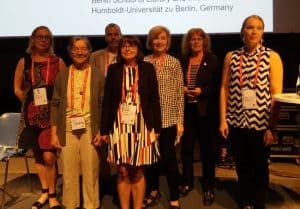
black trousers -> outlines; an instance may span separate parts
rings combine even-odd
[[[239,201],[239,207],[241,208],[247,205],[253,205],[255,209],[265,209],[265,201],[269,183],[269,179],[268,160],[270,151],[269,147],[265,147],[263,139],[265,131],[258,131],[250,129],[242,129],[238,128],[230,127],[229,132],[229,138],[231,142],[233,154],[236,162],[236,170],[238,178],[238,183],[240,192]]]
[[[181,143],[181,153],[183,176],[183,184],[193,187],[194,173],[193,165],[194,161],[194,155],[195,143],[197,139],[200,148],[201,160],[202,162],[203,186],[204,193],[206,191],[213,191],[215,183],[215,172],[216,150],[216,139],[218,134],[217,126],[217,122],[215,118],[211,117],[202,117],[198,116],[198,108],[196,103],[191,104],[187,104],[185,110],[184,130],[184,134]]]
[[[179,199],[178,186],[179,188],[179,175],[178,166],[174,144],[176,138],[177,132],[176,125],[170,127],[162,129],[160,134],[159,141],[160,150],[161,158],[159,162],[155,164],[146,167],[145,172],[146,181],[147,185],[147,191],[149,192],[159,190],[159,167],[163,168],[165,174],[169,189],[170,197],[170,201],[175,201]]]

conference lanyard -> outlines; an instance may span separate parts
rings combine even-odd
[[[31,65],[31,71],[30,69],[31,73],[31,78],[32,84],[34,87],[36,83],[34,77],[35,79],[34,72],[34,60],[32,56],[31,58],[31,62],[32,60]],[[49,76],[50,66],[50,58],[47,58],[47,63],[46,78],[46,85],[48,85]]]
[[[82,89],[82,91],[80,91],[80,95],[82,95],[81,104],[81,108],[83,111],[85,100],[86,92],[87,78],[88,80],[89,71],[90,67],[87,67],[85,70],[85,75],[83,84]],[[74,67],[72,64],[71,69],[71,95],[70,93],[71,97],[71,110],[74,110]]]
[[[254,86],[255,87],[257,83],[258,76],[258,72],[260,64],[261,56],[261,51],[262,51],[260,47],[259,50],[259,54],[258,59],[256,64],[256,68],[254,80],[253,82]],[[243,83],[243,74],[242,70],[243,58],[244,50],[242,50],[240,56],[239,68],[240,76],[240,84],[242,87]]]
[[[132,97],[132,101],[135,102],[136,98],[137,91],[138,87],[138,76],[139,78],[138,71],[138,65],[133,66],[135,67],[129,68],[128,67],[129,71],[131,68],[132,70],[135,69],[135,76],[134,81],[131,87]],[[126,69],[125,65],[123,68],[123,72],[122,87],[122,102],[124,103],[126,99],[126,89],[125,84],[126,86],[126,71],[125,67]]]

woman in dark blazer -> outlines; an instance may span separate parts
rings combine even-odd
[[[201,155],[203,176],[203,188],[204,194],[203,203],[206,205],[211,205],[214,200],[215,165],[215,142],[218,131],[218,104],[220,79],[221,73],[218,59],[215,55],[211,53],[209,36],[200,28],[193,28],[184,36],[182,44],[182,51],[183,57],[181,61],[184,77],[185,109],[185,114],[184,127],[185,131],[181,141],[182,143],[181,153],[183,169],[183,183],[180,187],[180,192],[183,196],[188,194],[193,188],[193,168],[194,146],[195,140],[198,140]]]
[[[121,209],[130,208],[130,197],[132,194],[134,208],[142,208],[145,190],[144,166],[157,162],[159,155],[157,143],[161,126],[161,116],[157,80],[153,65],[142,61],[142,54],[140,42],[135,36],[124,36],[120,42],[118,53],[119,61],[109,66],[106,81],[102,109],[101,138],[108,143],[108,159],[110,163],[118,166],[118,176],[117,187]]]
[[[160,132],[161,125],[160,112],[159,98],[160,97],[156,98],[158,89],[157,85],[157,81],[153,81],[156,79],[155,72],[153,73],[154,68],[152,64],[142,61],[137,62],[139,73],[138,88],[138,92],[140,96],[143,111],[143,115],[148,129],[154,128],[157,134]],[[105,91],[110,93],[105,95],[102,108],[103,108],[102,118],[107,118],[106,120],[102,120],[102,134],[107,134],[111,131],[113,127],[113,123],[116,118],[119,105],[121,101],[122,82],[123,72],[123,62],[117,62],[119,63],[112,64],[109,68],[110,73],[106,79],[106,83],[109,83],[105,87]]]

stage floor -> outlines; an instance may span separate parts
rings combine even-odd
[[[269,189],[267,205],[267,209],[296,209],[300,208],[300,166],[295,164],[293,161],[283,162],[278,161],[270,163],[270,175],[271,183]],[[194,165],[195,170],[194,189],[189,195],[180,199],[182,209],[203,209],[207,208],[216,209],[236,209],[237,207],[236,203],[237,191],[236,177],[234,167],[226,166],[223,167],[217,166],[216,173],[217,179],[215,195],[215,201],[211,207],[206,207],[202,205],[202,199],[203,193],[200,185],[201,179],[201,162],[195,162]],[[31,208],[31,204],[40,196],[40,188],[37,175],[36,176],[33,160],[30,164],[32,190],[31,192],[27,181],[27,177],[23,166],[25,160],[21,159],[12,159],[8,179],[7,191],[17,197],[12,199],[6,196],[6,208],[13,209],[18,209]],[[164,176],[160,176],[160,189],[162,193],[162,197],[158,205],[152,208],[159,209],[168,209],[168,193],[167,184]],[[118,207],[112,203],[112,194],[106,191],[102,199],[102,209],[117,209]],[[58,178],[57,191],[58,197],[61,198],[62,178]],[[1,163],[0,170],[0,184],[2,184],[4,175],[4,163]],[[0,201],[2,201],[2,194],[0,191]],[[44,209],[48,209],[50,207],[45,205]]]

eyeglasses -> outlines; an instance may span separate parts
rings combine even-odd
[[[48,41],[51,39],[51,36],[47,35],[36,35],[33,37],[40,41],[45,41],[43,40]]]
[[[135,45],[123,44],[125,45],[121,45],[122,50],[123,48],[126,49],[127,48],[131,50],[137,49],[137,46]]]
[[[79,48],[77,47],[73,47],[75,48],[71,48],[71,52],[76,53],[82,52],[85,53],[90,50],[86,47]]]

